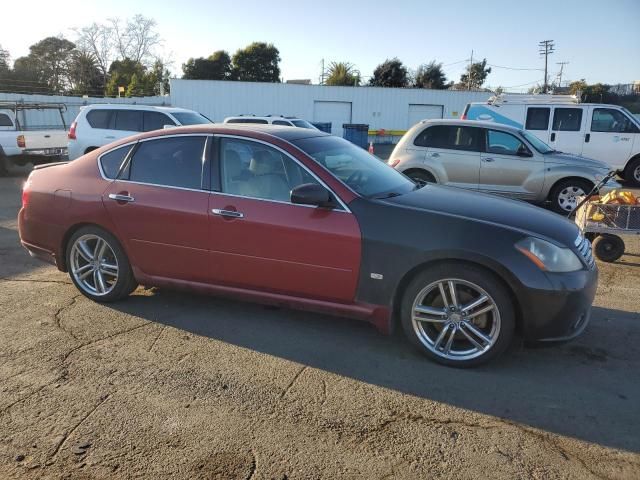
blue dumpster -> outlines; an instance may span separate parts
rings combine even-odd
[[[368,136],[369,124],[343,124],[343,130],[344,132],[343,137],[349,141],[365,149],[369,148],[368,147]]]
[[[312,125],[324,132],[331,134],[332,123],[330,122],[312,122]]]

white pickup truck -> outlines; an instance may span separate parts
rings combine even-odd
[[[39,164],[67,159],[67,139],[66,124],[63,114],[66,108],[63,104],[25,104],[14,102],[10,103],[0,103],[0,175],[5,175],[13,165],[23,166],[28,163]],[[30,110],[46,111],[51,110],[58,110],[61,123],[60,127],[55,129],[45,129],[31,128],[21,125],[18,114]]]

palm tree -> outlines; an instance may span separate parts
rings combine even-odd
[[[348,62],[331,62],[325,72],[326,76],[325,84],[333,86],[356,86],[360,85],[361,80],[359,71],[354,67],[356,66]]]

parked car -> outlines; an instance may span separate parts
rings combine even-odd
[[[0,175],[4,175],[14,165],[23,166],[30,162],[36,164],[65,159],[67,155],[66,140],[66,127],[63,114],[66,107],[61,104],[27,104],[15,102],[0,102]],[[18,113],[26,113],[35,110],[50,110],[58,112],[60,125],[59,129],[41,128],[33,129],[20,123],[18,119]]]
[[[549,201],[555,211],[566,214],[576,207],[576,198],[589,192],[610,171],[606,163],[557,152],[529,132],[496,123],[458,120],[425,120],[417,124],[406,133],[394,149],[388,161],[390,165],[417,181],[437,183],[506,196],[539,204]],[[614,181],[610,181],[602,190],[607,191],[620,186]]]
[[[284,116],[277,116],[269,115],[265,116],[245,115],[240,115],[238,116],[228,117],[224,119],[223,123],[235,123],[258,124],[265,124],[303,128],[316,130],[317,128],[308,121],[291,116],[286,117]]]
[[[183,128],[150,132],[125,139],[90,153],[73,162],[34,169],[24,186],[19,221],[20,240],[31,255],[53,263],[68,274],[81,293],[98,303],[125,299],[138,285],[186,288],[228,297],[281,305],[368,320],[387,333],[400,324],[411,342],[432,359],[448,365],[471,366],[493,359],[507,348],[517,327],[526,340],[550,341],[570,339],[580,334],[587,324],[597,285],[597,272],[589,244],[572,221],[526,203],[433,184],[421,186],[348,141],[319,131],[286,127],[221,125]]]
[[[640,186],[640,121],[626,109],[616,105],[579,103],[578,97],[563,95],[499,95],[484,103],[471,103],[466,106],[462,119],[492,121],[526,130],[557,150],[602,161],[608,164],[610,168],[618,171],[631,185]]]
[[[89,152],[114,141],[131,135],[138,132],[146,132],[169,127],[205,124],[213,123],[201,114],[191,110],[179,108],[123,104],[96,104],[83,107],[70,128],[68,135],[68,143],[69,159],[73,160]]]

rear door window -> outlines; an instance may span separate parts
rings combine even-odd
[[[288,126],[292,126],[292,124],[286,121],[279,120],[275,120],[271,123],[274,125]]]
[[[115,179],[127,155],[133,146],[128,144],[127,146],[121,147],[104,154],[100,158],[100,164],[105,177],[111,179]]]
[[[131,160],[129,168],[129,180],[147,184],[194,189],[202,189],[203,154],[206,137],[202,136],[191,136],[184,135],[145,141],[140,143]]]
[[[426,128],[414,141],[414,145],[426,147],[457,150],[480,151],[481,147],[481,129],[474,127],[446,125],[437,125]]]
[[[581,127],[583,110],[580,108],[555,108],[553,122],[553,131],[580,131]]]
[[[92,128],[99,129],[114,129],[113,125],[112,120],[115,120],[114,115],[113,116],[114,111],[109,109],[95,109],[88,112],[86,117],[87,121]]]
[[[243,123],[262,124],[268,124],[268,121],[263,119],[257,119],[248,118],[244,119],[231,119],[226,122],[227,123]]]
[[[115,130],[131,131],[138,132],[143,131],[143,112],[139,110],[121,110],[116,110]]]
[[[145,132],[163,129],[165,125],[175,125],[175,122],[166,115],[162,113],[158,112],[150,111],[145,111],[143,114],[143,127]]]
[[[544,131],[548,130],[550,114],[550,108],[546,107],[530,107],[527,111],[526,125],[525,128],[527,130],[540,130]]]

